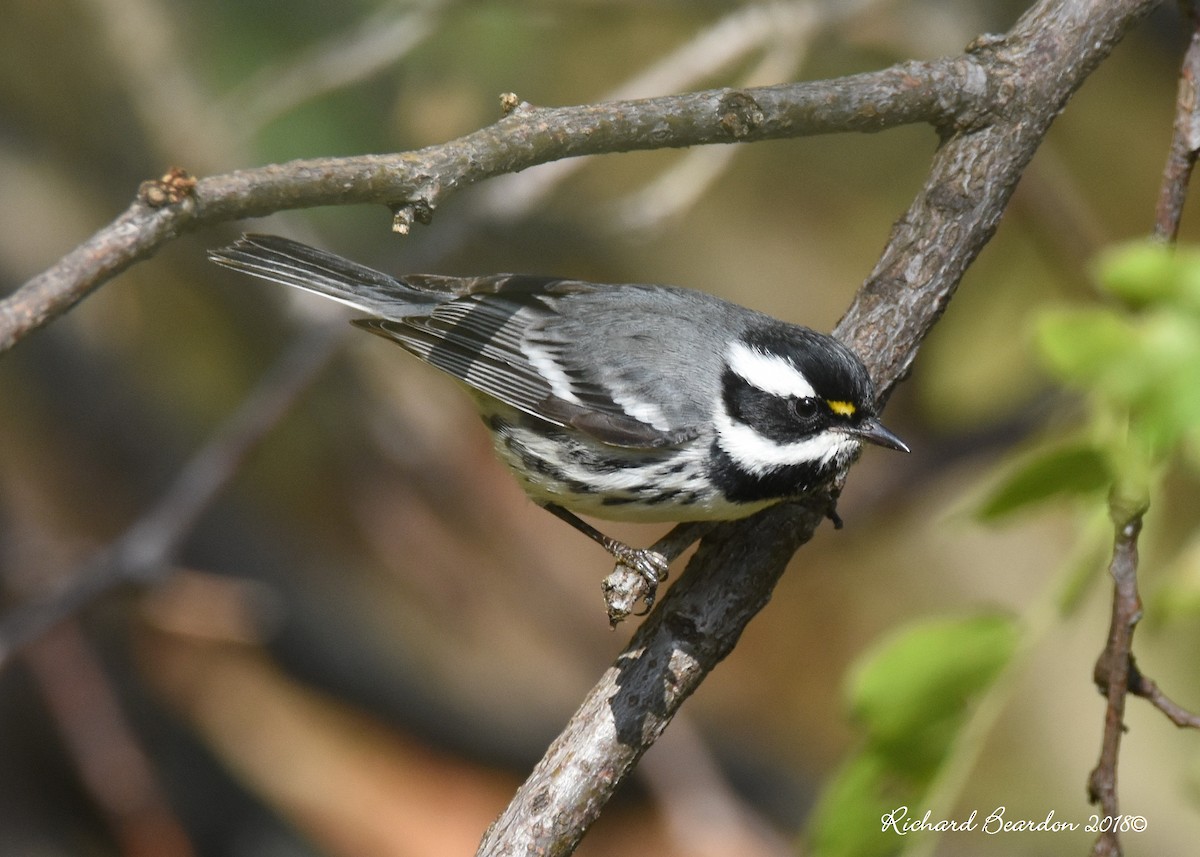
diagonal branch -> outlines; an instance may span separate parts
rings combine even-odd
[[[991,237],[1023,170],[1068,99],[1129,29],[1157,4],[1148,0],[1046,2],[1032,8],[1005,38],[982,40],[966,63],[983,77],[970,80],[973,90],[991,95],[990,108],[956,124],[935,156],[927,182],[894,229],[880,261],[834,332],[858,350],[886,397],[908,371],[922,341],[950,300],[965,270]],[[591,692],[509,805],[485,835],[478,854],[569,854],[627,773],[716,664],[731,651],[749,620],[764,606],[795,550],[808,540],[825,515],[822,503],[776,507],[747,520],[721,525],[705,538],[687,570]]]

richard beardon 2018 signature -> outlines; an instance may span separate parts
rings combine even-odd
[[[1004,806],[998,806],[985,815],[977,809],[959,818],[934,818],[931,810],[926,810],[923,815],[916,815],[906,806],[900,806],[882,816],[881,831],[904,835],[921,832],[967,832],[976,831],[991,835],[1007,833],[1034,832],[1059,832],[1080,831],[1097,833],[1110,832],[1140,832],[1147,828],[1146,817],[1138,815],[1105,816],[1091,813],[1086,823],[1055,819],[1055,810],[1050,810],[1044,818],[1014,818],[1009,816]]]

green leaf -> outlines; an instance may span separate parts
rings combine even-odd
[[[1039,319],[1036,332],[1039,349],[1049,369],[1062,380],[1089,389],[1095,387],[1100,379],[1120,368],[1137,345],[1137,337],[1130,323],[1109,310],[1100,308],[1047,310]]]
[[[1049,312],[1039,324],[1039,343],[1049,368],[1063,380],[1096,396],[1096,420],[1113,419],[1130,432],[1133,447],[1146,450],[1155,461],[1165,457],[1200,420],[1200,318],[1168,307],[1159,307],[1134,317],[1122,317],[1107,309]],[[1124,442],[1120,437],[1109,438],[1114,445]],[[1115,449],[1106,447],[1112,461]]]
[[[1175,247],[1152,241],[1123,244],[1100,255],[1096,268],[1098,279],[1102,288],[1134,307],[1169,304],[1194,312],[1200,309],[1200,252],[1193,248]]]
[[[983,502],[977,513],[982,520],[994,520],[1019,509],[1057,497],[1090,494],[1107,489],[1113,478],[1106,456],[1091,444],[1080,442],[1041,451],[1025,460],[1002,481]]]
[[[1141,384],[1129,404],[1132,410],[1134,429],[1144,436],[1149,448],[1161,458],[1179,443],[1183,434],[1200,422],[1200,319],[1166,310],[1148,315],[1139,327],[1139,348],[1134,361],[1141,375]]]
[[[970,698],[991,683],[1010,658],[1018,640],[1018,629],[1011,617],[992,614],[973,617],[930,620],[904,628],[882,641],[859,662],[848,683],[851,712],[866,734],[869,745],[885,752],[894,770],[922,779],[929,776],[943,758],[958,729]]]
[[[970,617],[940,618],[913,624],[890,635],[862,657],[847,685],[852,712],[865,737],[861,749],[847,759],[827,784],[805,831],[809,853],[815,857],[880,857],[897,852],[903,843],[894,830],[884,829],[883,816],[900,808],[918,806],[958,735],[971,700],[991,685],[1011,658],[1018,641],[1018,626],[1011,617],[992,614]]]
[[[1160,302],[1177,291],[1175,284],[1178,276],[1178,266],[1174,252],[1167,245],[1157,242],[1141,241],[1116,246],[1107,250],[1100,255],[1096,264],[1096,275],[1102,289],[1136,306]]]
[[[864,751],[849,758],[826,784],[808,823],[805,834],[807,847],[804,851],[812,857],[880,857],[897,852],[902,843],[898,835],[882,829],[882,816],[904,802],[902,798],[888,796],[892,780],[886,760],[874,753]]]

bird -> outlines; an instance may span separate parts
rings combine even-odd
[[[320,294],[366,314],[350,323],[391,341],[457,380],[471,395],[499,456],[532,500],[597,542],[622,565],[642,575],[648,587],[647,610],[669,567],[664,555],[613,539],[578,516],[641,522],[723,521],[743,518],[775,504],[830,493],[867,443],[904,452],[910,448],[879,421],[874,383],[859,356],[833,337],[691,289],[653,284],[602,284],[567,278],[510,274],[463,277],[427,274],[391,275],[279,235],[245,234],[235,243],[207,254],[217,264],[252,276]],[[829,518],[841,525],[830,495]]]

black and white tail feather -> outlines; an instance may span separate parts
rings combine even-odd
[[[390,340],[462,382],[472,394],[501,456],[534,500],[600,543],[622,563],[639,571],[653,587],[667,572],[663,556],[612,540],[575,516],[576,512],[609,519],[647,521],[723,520],[743,517],[772,504],[825,491],[857,457],[863,440],[906,452],[908,448],[876,419],[874,386],[860,360],[835,339],[692,290],[645,284],[605,285],[567,279],[506,274],[464,278],[428,275],[393,277],[329,253],[277,236],[247,235],[233,245],[209,254],[216,263],[265,279],[316,292],[369,314],[353,323]]]

